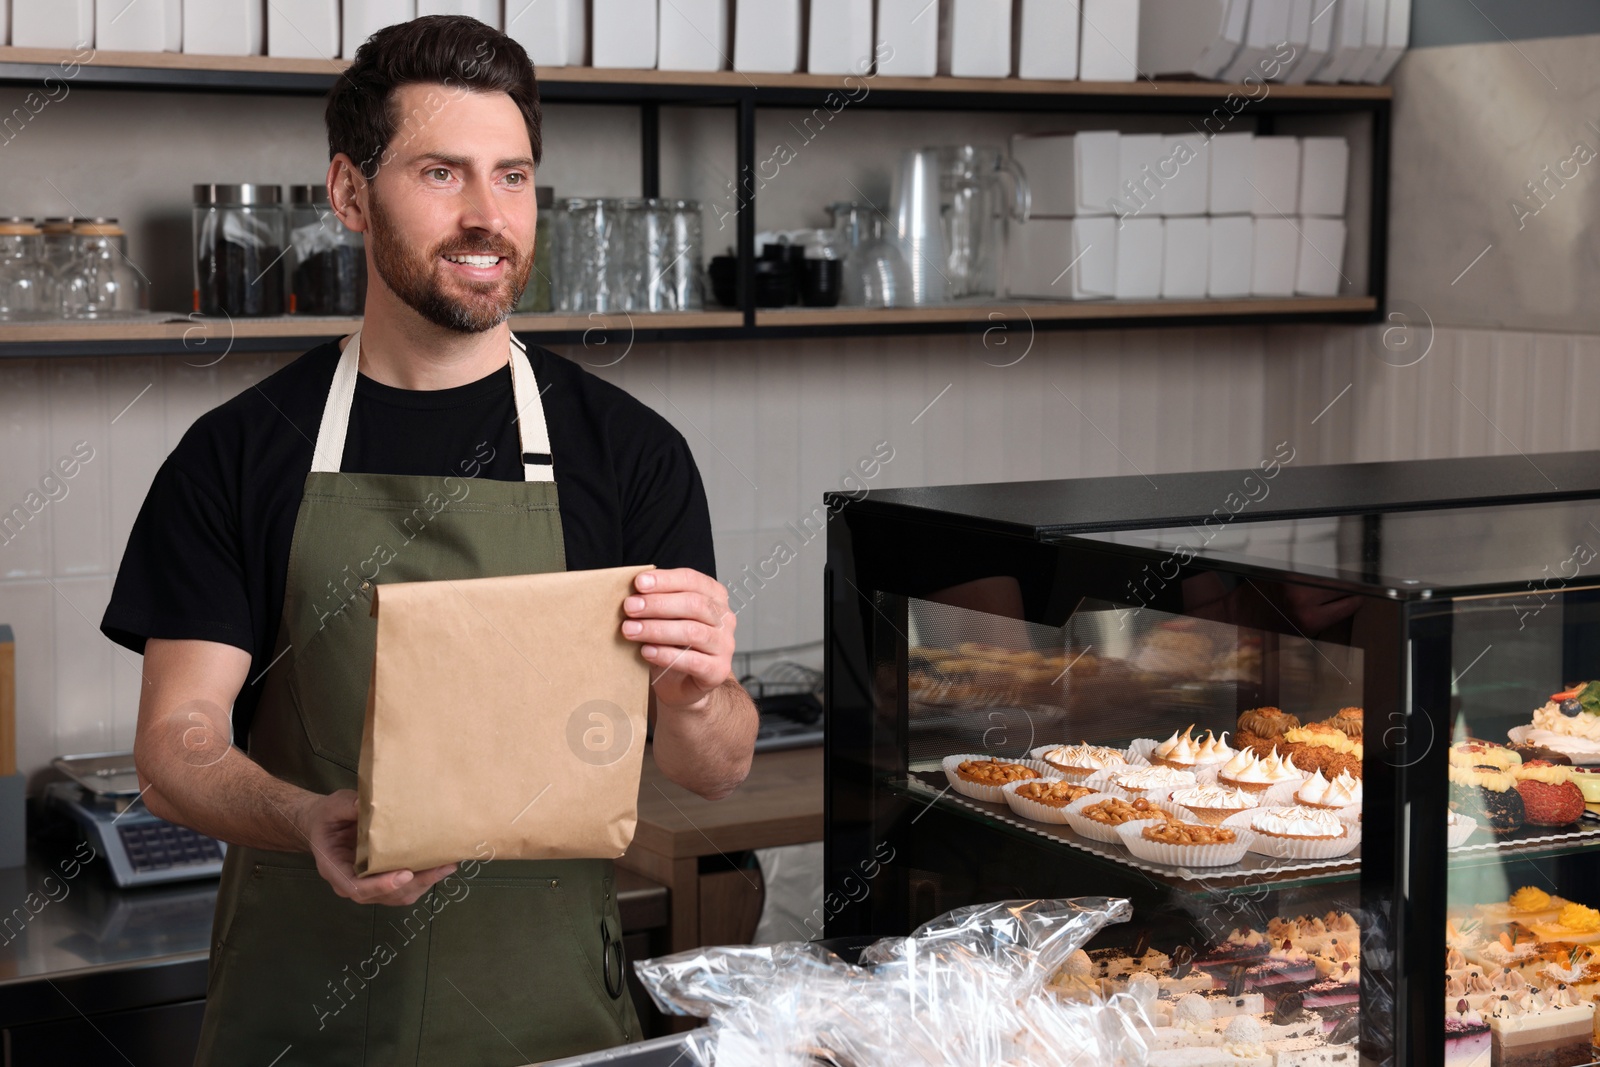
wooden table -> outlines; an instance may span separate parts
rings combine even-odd
[[[634,841],[619,866],[666,885],[670,893],[670,942],[673,953],[702,945],[747,942],[759,918],[763,895],[759,870],[726,869],[702,872],[703,859],[712,867],[738,852],[818,841],[823,837],[823,764],[821,747],[756,754],[749,777],[728,799],[710,803],[664,778],[650,757],[645,759],[639,803],[639,820]]]

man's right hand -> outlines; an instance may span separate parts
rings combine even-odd
[[[296,825],[305,836],[319,872],[338,895],[360,904],[379,904],[389,906],[408,906],[414,903],[432,886],[455,871],[458,865],[450,864],[422,871],[400,870],[359,877],[354,869],[359,796],[353,790],[340,790],[308,801],[297,815]]]

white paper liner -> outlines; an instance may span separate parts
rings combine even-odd
[[[1447,848],[1456,848],[1464,845],[1477,828],[1478,824],[1476,820],[1468,816],[1458,815],[1455,823],[1446,822]]]
[[[1360,843],[1361,833],[1359,825],[1343,822],[1345,833],[1342,837],[1327,839],[1296,839],[1269,835],[1252,830],[1252,823],[1257,811],[1244,811],[1224,821],[1223,825],[1252,832],[1254,841],[1249,850],[1256,854],[1276,858],[1303,859],[1331,859],[1350,854]]]
[[[1212,867],[1238,864],[1257,836],[1247,829],[1234,829],[1236,840],[1230,844],[1202,845],[1180,845],[1149,841],[1142,837],[1143,828],[1155,822],[1154,819],[1123,823],[1116,831],[1122,842],[1135,857],[1146,861],[1184,867]]]
[[[1045,759],[1045,754],[1057,748],[1068,747],[1080,743],[1060,742],[1040,746],[1030,751],[1028,755],[1031,759],[1046,763],[1052,773],[1060,777],[1064,777],[1082,785],[1083,779],[1102,772],[1090,768],[1071,769],[1051,762]],[[1130,759],[1129,766],[1142,766],[1147,764],[1142,760],[1136,762]],[[1112,748],[1116,746],[1098,746]]]
[[[1031,821],[1056,825],[1068,825],[1064,806],[1056,807],[1025,797],[1017,795],[1016,789],[1027,782],[1011,782],[1002,787],[1004,800],[1015,814]],[[1080,796],[1080,801],[1089,798]]]
[[[942,762],[942,768],[951,787],[958,792],[973,799],[995,803],[1006,803],[1002,787],[969,782],[961,778],[957,772],[957,767],[963,762],[970,760],[981,761],[996,760],[1000,762],[1018,764],[1036,771],[1043,777],[1056,780],[1062,776],[1058,771],[1041,761],[1026,759],[1011,759],[979,754],[959,754],[945,757]]]
[[[1066,825],[1083,837],[1103,843],[1116,844],[1121,841],[1114,827],[1092,820],[1081,814],[1084,808],[1111,799],[1129,801],[1128,797],[1107,793],[1097,793],[1080,798],[1063,809]],[[1161,805],[1163,810],[1171,810]]]

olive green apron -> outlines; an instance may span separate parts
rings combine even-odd
[[[612,861],[493,861],[485,848],[407,908],[356,904],[334,893],[308,852],[281,853],[234,846],[227,852],[215,913],[205,1015],[197,1064],[221,1067],[289,1067],[293,1065],[519,1065],[610,1047],[642,1036],[626,986]],[[275,776],[319,794],[355,787],[376,627],[370,611],[374,584],[566,570],[554,469],[538,384],[521,344],[513,339],[511,362],[525,477],[521,483],[472,477],[485,455],[459,457],[460,478],[339,473],[357,375],[360,331],[340,357],[296,520],[275,654],[249,736],[248,755]],[[459,706],[438,708],[440,715],[466,716],[471,700],[467,689]]]

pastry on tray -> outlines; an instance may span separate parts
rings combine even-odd
[[[1041,776],[1038,771],[1018,763],[996,759],[965,760],[957,766],[957,775],[965,781],[975,784],[993,786],[1000,786],[1013,781],[1036,779]]]
[[[1523,924],[1542,942],[1568,942],[1576,944],[1587,944],[1600,942],[1600,910],[1576,903],[1568,903],[1562,908],[1555,921],[1546,923],[1539,922]]]
[[[1344,771],[1331,780],[1324,778],[1321,771],[1317,770],[1310,779],[1306,780],[1295,794],[1295,802],[1300,805],[1320,809],[1339,810],[1362,804],[1363,792],[1361,780]]]
[[[1586,804],[1584,795],[1574,780],[1571,766],[1559,766],[1539,759],[1509,768],[1524,805],[1525,819],[1527,825],[1545,827],[1561,827],[1577,822],[1585,812]]]
[[[1286,732],[1300,726],[1298,717],[1271,706],[1246,711],[1239,714],[1234,742],[1236,748],[1253,750],[1259,755],[1266,755],[1279,743]]]
[[[1160,823],[1152,823],[1143,827],[1141,833],[1143,840],[1172,845],[1205,845],[1230,844],[1238,840],[1235,832],[1230,828],[1200,823],[1187,823],[1173,820]]]
[[[1448,760],[1450,767],[1486,767],[1504,770],[1520,764],[1523,758],[1516,752],[1506,746],[1480,740],[1470,740],[1452,744],[1449,749]]]
[[[1298,768],[1307,773],[1321,770],[1329,779],[1345,772],[1358,779],[1362,775],[1363,744],[1337,729],[1324,723],[1315,723],[1289,731],[1283,735],[1286,750]]]
[[[1519,829],[1525,823],[1525,807],[1515,779],[1507,772],[1490,767],[1452,765],[1449,769],[1449,794],[1452,807],[1475,819],[1496,833],[1505,834]]]
[[[1600,681],[1588,681],[1552,695],[1549,701],[1534,712],[1530,725],[1515,728],[1509,733],[1512,741],[1553,749],[1569,757],[1574,763],[1591,764],[1600,763]]]
[[[1074,784],[1065,780],[1031,780],[1022,782],[1015,790],[1015,794],[1038,803],[1057,808],[1064,807],[1071,802],[1094,792],[1093,788]]]
[[[1070,778],[1083,778],[1099,771],[1120,769],[1129,765],[1123,752],[1115,748],[1081,743],[1077,745],[1064,745],[1035,750],[1035,756]]]
[[[1107,826],[1117,826],[1131,821],[1168,818],[1167,813],[1143,797],[1128,801],[1117,798],[1109,798],[1083,808],[1080,813],[1086,819]]]
[[[1188,810],[1201,822],[1216,825],[1239,811],[1257,806],[1258,800],[1257,794],[1241,789],[1236,789],[1223,786],[1197,786],[1173,791],[1169,797],[1171,802]]]
[[[1361,739],[1364,731],[1364,713],[1361,707],[1346,707],[1341,709],[1333,716],[1323,721],[1319,725],[1329,726],[1354,739]]]
[[[1294,762],[1273,749],[1270,754],[1264,757],[1242,750],[1218,771],[1218,784],[1255,793],[1265,793],[1276,785],[1287,782],[1298,782],[1306,776]]]

